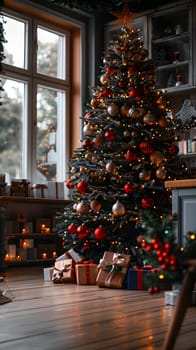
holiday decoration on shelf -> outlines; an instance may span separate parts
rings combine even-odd
[[[163,91],[155,89],[156,75],[156,68],[151,61],[140,37],[140,31],[123,24],[120,31],[109,43],[104,57],[99,79],[101,83],[91,89],[92,95],[86,106],[86,110],[81,118],[83,123],[83,136],[80,147],[74,150],[70,163],[70,171],[66,180],[66,185],[70,192],[72,204],[66,207],[63,214],[59,214],[57,227],[66,251],[72,248],[87,260],[92,259],[98,264],[104,253],[109,252],[131,256],[131,264],[140,268],[145,266],[148,262],[148,253],[151,248],[152,242],[144,237],[149,233],[145,224],[146,215],[152,218],[153,239],[155,238],[161,252],[166,251],[172,269],[177,266],[169,246],[170,235],[165,242],[164,235],[159,236],[160,226],[158,219],[170,218],[171,212],[171,192],[163,186],[166,180],[179,179],[189,177],[189,172],[178,154],[176,130],[176,125]],[[164,262],[158,262],[155,258],[155,268]],[[162,246],[167,243],[167,247]]]

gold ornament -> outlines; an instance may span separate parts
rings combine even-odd
[[[156,176],[159,180],[160,179],[164,180],[166,178],[167,174],[167,172],[164,166],[160,167],[156,170]]]
[[[93,125],[89,124],[86,124],[83,128],[84,137],[85,136],[92,136],[94,131],[94,129]]]
[[[95,200],[94,200],[90,202],[90,208],[94,211],[99,212],[102,206],[100,202],[101,201]]]
[[[123,104],[120,109],[120,114],[123,116],[128,117],[129,115],[129,109],[130,109],[128,105],[127,104]]]
[[[126,210],[124,204],[117,200],[115,204],[112,207],[112,211],[115,217],[116,216],[124,216],[126,212]]]
[[[162,153],[159,151],[155,151],[151,153],[150,157],[150,161],[154,164],[159,164],[164,160],[164,156],[163,153]]]
[[[102,75],[101,74],[100,81],[102,85],[106,85],[109,79],[108,75],[106,73]]]
[[[94,97],[93,99],[92,97],[90,104],[92,108],[95,108],[99,107],[100,103],[100,99],[96,97]]]
[[[146,125],[150,125],[150,126],[154,125],[156,121],[156,117],[153,113],[149,112],[148,113],[144,115],[143,120]]]

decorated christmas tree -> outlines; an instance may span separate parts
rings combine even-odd
[[[140,31],[131,27],[126,24],[121,25],[120,33],[110,41],[103,58],[103,64],[100,71],[100,84],[91,89],[92,95],[81,118],[83,125],[83,136],[80,147],[74,150],[69,166],[70,172],[66,180],[66,185],[70,190],[71,205],[65,208],[64,214],[59,214],[58,221],[58,232],[62,236],[65,252],[72,248],[84,256],[87,260],[92,259],[97,263],[105,251],[126,253],[131,255],[132,265],[143,266],[151,262],[148,258],[148,250],[152,249],[152,239],[161,240],[162,244],[168,244],[167,252],[174,239],[171,200],[171,192],[164,187],[165,180],[181,179],[188,176],[186,168],[178,155],[176,124],[163,91],[156,89],[156,68],[149,58],[140,36]],[[167,265],[161,267],[167,271],[170,263],[172,272],[176,266],[175,259],[169,259]],[[163,265],[163,261],[156,260],[154,266]]]

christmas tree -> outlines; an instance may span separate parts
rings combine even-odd
[[[59,214],[58,221],[58,232],[63,238],[64,247],[66,251],[73,248],[87,259],[92,259],[97,263],[105,251],[110,251],[131,254],[133,265],[142,266],[148,263],[148,250],[147,246],[156,236],[165,244],[173,241],[173,219],[171,215],[171,192],[165,189],[164,184],[165,180],[181,179],[188,176],[186,168],[178,155],[176,125],[163,91],[156,89],[156,68],[149,58],[140,36],[140,31],[125,24],[121,28],[120,32],[108,45],[107,50],[104,54],[100,75],[100,84],[91,89],[92,94],[82,118],[83,128],[83,137],[80,147],[74,150],[69,166],[70,172],[66,180],[66,185],[70,190],[72,204],[65,208],[64,214]],[[155,267],[161,263],[156,259]],[[177,266],[172,262],[172,270]]]

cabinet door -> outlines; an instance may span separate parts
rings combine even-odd
[[[185,244],[185,238],[187,234],[189,231],[196,232],[196,188],[189,188],[187,189],[181,189],[177,190],[177,189],[172,191],[172,210],[174,214],[177,214],[176,231],[177,239],[180,244]]]
[[[158,89],[167,88],[167,91],[176,89],[177,90],[192,86],[193,85],[192,70],[192,37],[191,4],[187,2],[186,4],[165,9],[153,14],[150,19],[150,31],[151,39],[150,37],[151,46],[150,50],[152,58],[157,68],[157,82],[156,86]]]

